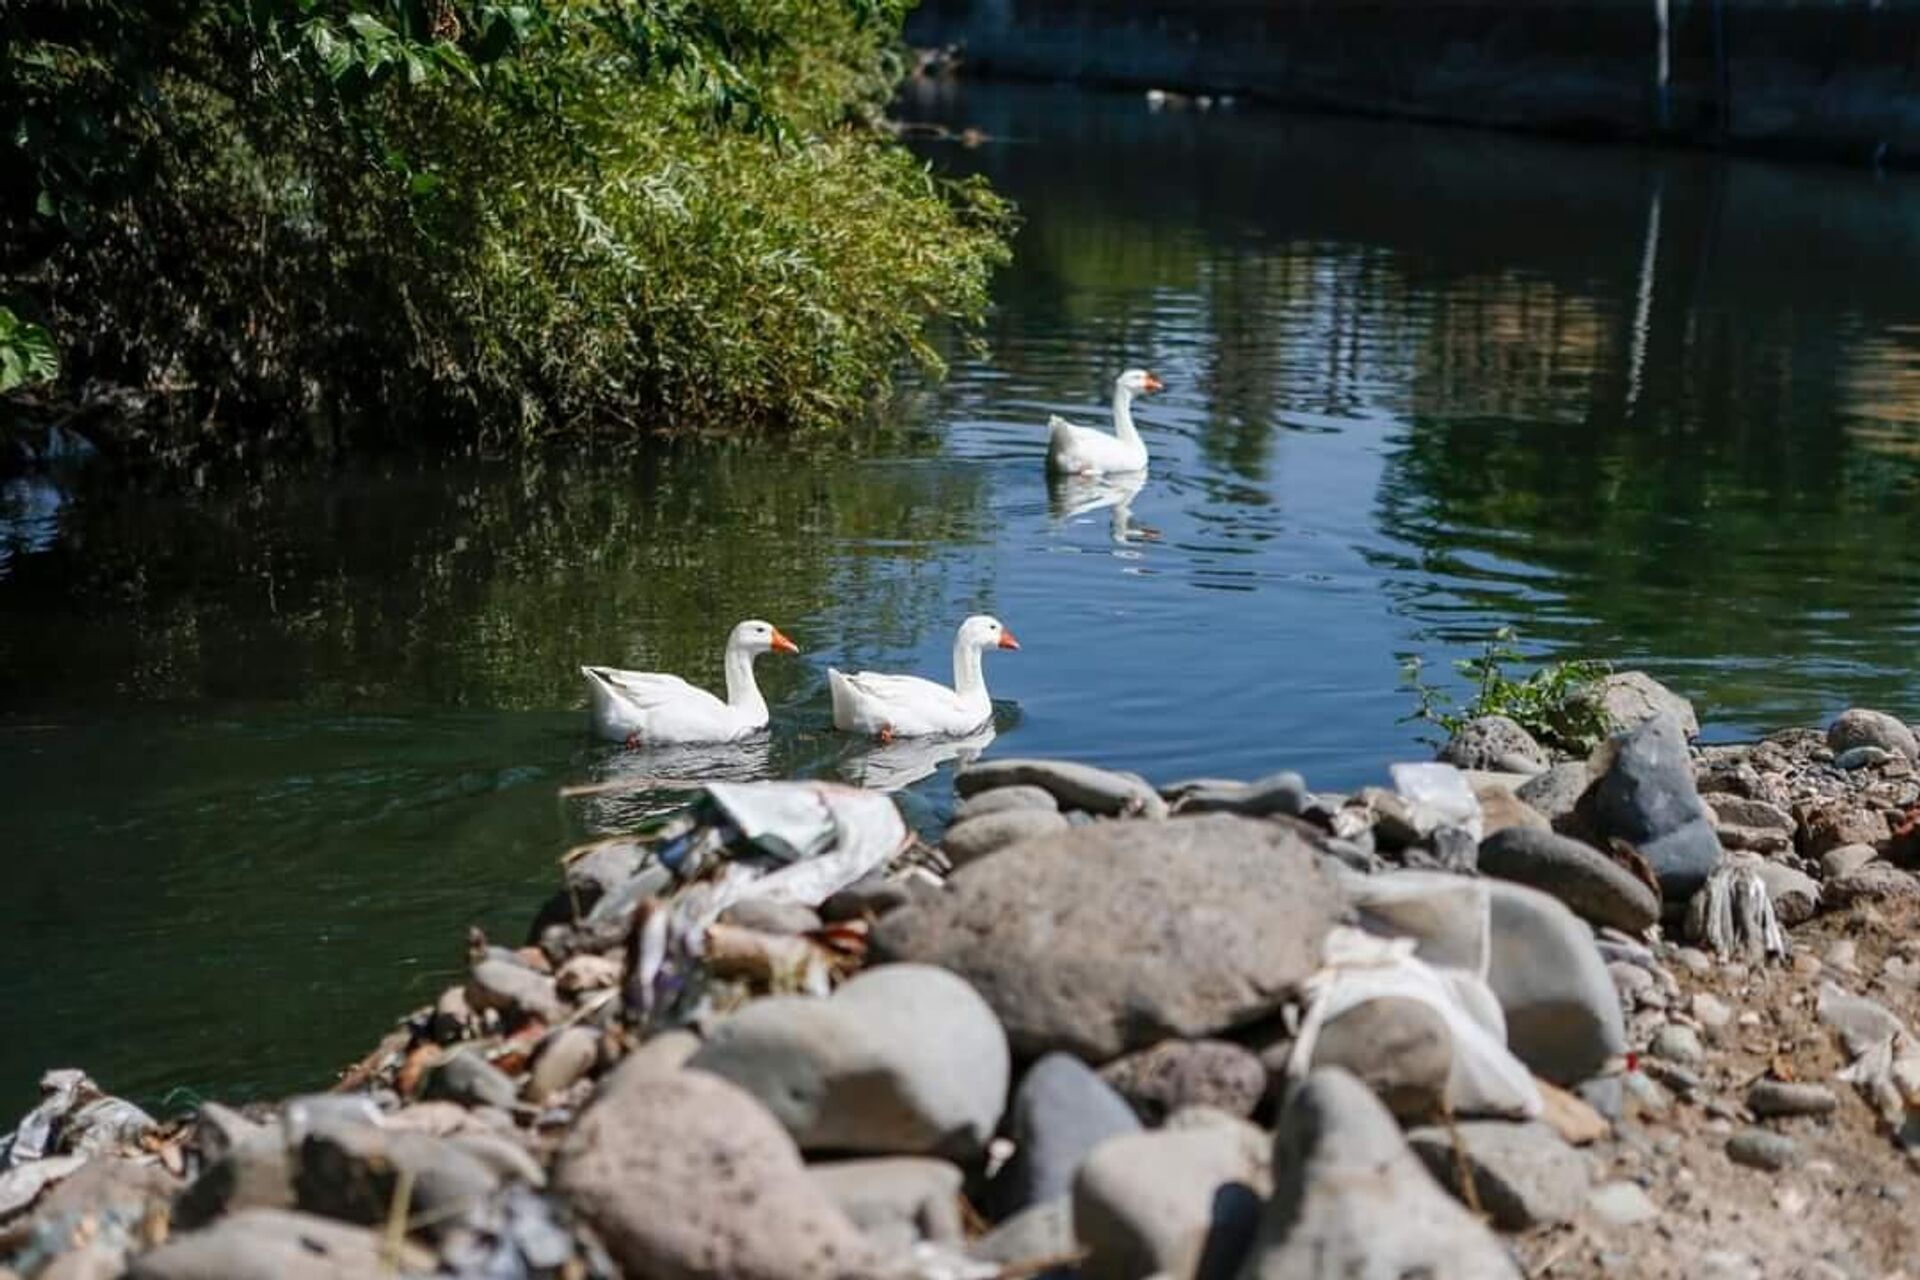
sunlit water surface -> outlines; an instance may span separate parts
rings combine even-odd
[[[1693,698],[1717,737],[1810,721],[1852,700],[1920,714],[1911,672],[1920,625],[1920,188],[1908,179],[1571,147],[1390,125],[1148,110],[1139,97],[977,87],[909,101],[906,115],[984,129],[992,143],[924,143],[934,164],[988,174],[1025,217],[982,359],[958,358],[948,384],[907,397],[890,428],[836,452],[685,448],[638,461],[374,466],[195,493],[129,493],[82,474],[0,486],[0,1013],[0,1115],[23,1108],[41,1067],[73,1064],[148,1102],[313,1087],[458,971],[467,922],[516,941],[568,844],[672,801],[657,787],[568,801],[561,787],[612,779],[819,775],[899,787],[916,822],[939,821],[956,750],[1070,756],[1173,778],[1301,768],[1318,787],[1351,787],[1421,747],[1397,673],[1410,653],[1443,667],[1506,622],[1540,655],[1592,655],[1646,667]],[[720,637],[749,614],[776,620],[807,652],[760,662],[777,726],[768,740],[716,755],[641,757],[586,742],[575,665],[594,660],[717,678]],[[1024,647],[987,660],[1000,717],[992,740],[873,751],[827,732],[826,665],[944,671],[955,623],[976,609],[998,612]],[[1159,372],[1169,391],[1139,408],[1154,468],[1139,490],[1048,489],[1039,464],[1050,412],[1101,422],[1110,378],[1129,364]]]

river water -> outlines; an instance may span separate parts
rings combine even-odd
[[[1025,217],[981,358],[959,353],[949,382],[908,395],[883,425],[834,450],[687,447],[623,461],[380,463],[193,492],[130,492],[83,472],[0,491],[0,1116],[22,1109],[43,1066],[81,1065],[110,1087],[156,1103],[316,1086],[460,970],[466,923],[516,942],[568,845],[671,799],[656,790],[566,800],[562,786],[626,777],[808,774],[895,785],[920,823],[945,811],[954,749],[872,751],[827,731],[826,665],[945,671],[953,625],[976,609],[998,612],[1024,648],[987,659],[999,735],[968,750],[1061,755],[1141,769],[1158,780],[1300,768],[1318,787],[1351,787],[1423,748],[1397,673],[1408,654],[1443,669],[1509,622],[1531,652],[1644,666],[1695,700],[1712,737],[1811,722],[1851,701],[1920,713],[1912,672],[1920,621],[1920,187],[1911,179],[1602,149],[1386,124],[1148,108],[1143,97],[1024,87],[925,89],[903,114],[986,132],[987,143],[920,142],[934,165],[988,174]],[[593,660],[718,678],[718,643],[735,619],[771,618],[806,650],[760,662],[776,724],[769,741],[719,759],[654,759],[587,742],[575,666]],[[1130,364],[1152,368],[1169,388],[1137,411],[1155,462],[1138,493],[1050,491],[1040,467],[1048,414],[1101,422],[1110,378]]]

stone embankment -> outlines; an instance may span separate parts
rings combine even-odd
[[[1394,766],[1391,785],[1329,795],[1292,773],[1153,788],[1137,777],[1062,762],[994,760],[961,771],[954,821],[937,850],[910,839],[885,798],[812,783],[716,787],[668,828],[577,850],[524,946],[470,939],[468,977],[402,1023],[330,1093],[156,1120],[72,1070],[49,1073],[43,1102],[0,1145],[0,1276],[33,1280],[321,1280],[392,1273],[481,1277],[1440,1277],[1885,1277],[1912,1274],[1920,1012],[1920,781],[1915,734],[1897,718],[1864,710],[1748,745],[1698,747],[1692,708],[1644,677],[1625,676],[1605,690],[1615,736],[1585,760],[1559,759],[1510,721],[1473,722],[1433,762]]]

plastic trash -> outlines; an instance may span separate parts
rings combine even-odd
[[[1450,1032],[1452,1056],[1444,1100],[1450,1113],[1533,1119],[1542,1114],[1545,1105],[1531,1074],[1506,1048],[1506,1028],[1498,1002],[1480,975],[1461,969],[1444,969],[1428,964],[1416,956],[1417,941],[1409,937],[1385,937],[1342,926],[1331,931],[1323,947],[1323,967],[1304,983],[1308,1006],[1288,1062],[1288,1075],[1302,1078],[1311,1066],[1320,1030],[1328,1022],[1357,1007],[1384,998],[1412,1000],[1431,1008],[1444,1022]]]
[[[1419,818],[1415,824],[1424,831],[1451,826],[1466,830],[1476,844],[1485,834],[1481,806],[1465,775],[1453,765],[1439,762],[1396,763],[1389,768],[1396,791],[1412,805]]]
[[[653,851],[654,862],[671,870],[675,881],[664,897],[649,901],[631,945],[634,979],[628,994],[647,1023],[683,1022],[697,1015],[705,988],[708,932],[728,907],[755,897],[811,907],[893,861],[909,848],[913,838],[893,801],[883,794],[824,781],[710,784],[677,832]],[[806,972],[804,988],[823,995],[830,977],[824,967]]]

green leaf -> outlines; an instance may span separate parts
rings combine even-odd
[[[360,38],[370,44],[387,43],[395,41],[398,37],[392,29],[369,14],[362,12],[350,15],[347,20],[348,24]]]

